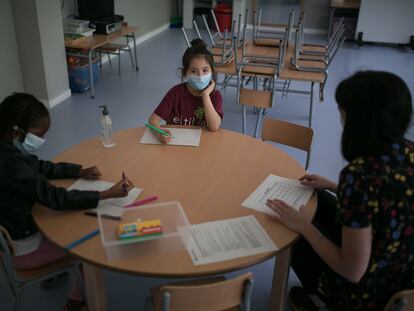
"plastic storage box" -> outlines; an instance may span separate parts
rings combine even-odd
[[[69,82],[70,87],[71,91],[80,93],[84,92],[89,89],[91,85],[90,81],[89,70],[89,63],[83,61],[76,65],[71,66],[68,68]],[[98,59],[94,59],[92,62],[93,74],[93,79],[95,85],[98,80],[99,76],[99,70]]]
[[[180,203],[178,202],[168,202],[142,206],[134,208],[126,208],[121,220],[116,220],[107,218],[98,211],[98,219],[101,239],[105,249],[108,260],[113,260],[138,257],[138,256],[153,255],[182,251],[186,250],[190,235],[190,224]],[[137,239],[119,239],[116,233],[118,225],[138,221],[154,220],[152,219],[160,219],[163,231],[161,235],[148,236]]]

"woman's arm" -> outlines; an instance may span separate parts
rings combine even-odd
[[[367,270],[371,254],[372,232],[372,226],[358,229],[342,226],[342,247],[339,247],[326,238],[316,227],[309,223],[303,230],[302,234],[312,246],[316,253],[336,272],[351,282],[358,283]]]
[[[351,282],[357,283],[366,272],[369,262],[371,254],[372,232],[371,226],[363,228],[355,229],[344,226],[342,228],[342,245],[340,248],[328,239],[309,221],[304,219],[301,212],[299,212],[282,201],[276,200],[270,200],[267,205],[276,213],[275,218],[282,223],[291,229],[303,235],[311,245],[315,251],[331,268],[340,275]]]
[[[211,100],[210,95],[214,90],[215,86],[215,82],[211,79],[211,84],[204,90],[201,93],[204,108],[206,121],[207,122],[207,126],[209,130],[214,131],[218,130],[221,124],[221,116],[217,113]]]

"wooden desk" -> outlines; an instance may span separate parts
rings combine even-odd
[[[91,98],[94,98],[95,94],[93,77],[92,58],[95,49],[105,45],[114,41],[122,37],[132,38],[134,47],[135,68],[137,72],[139,70],[137,62],[137,56],[135,34],[139,27],[126,26],[122,26],[121,30],[115,32],[107,35],[101,34],[95,34],[89,37],[72,40],[65,41],[65,47],[88,51],[88,55],[80,56],[79,54],[67,53],[67,55],[72,55],[80,57],[87,57],[89,62],[89,73],[91,84]]]
[[[277,255],[277,268],[274,273],[271,303],[271,310],[284,310],[285,300],[285,290],[288,279],[290,260],[290,247],[299,236],[266,215],[241,206],[241,204],[270,173],[291,178],[298,178],[306,172],[298,162],[282,151],[269,144],[242,134],[222,129],[216,132],[203,131],[199,148],[139,144],[144,128],[125,130],[115,133],[116,147],[108,149],[102,147],[98,138],[83,142],[65,151],[57,157],[55,161],[72,161],[86,166],[97,165],[101,170],[103,180],[118,181],[123,170],[136,186],[144,188],[142,198],[156,194],[159,198],[158,202],[180,201],[191,224],[206,222],[249,215],[254,215],[280,249],[276,252],[241,258],[213,264],[194,266],[187,252],[172,253],[167,256],[145,256],[138,260],[131,258],[108,262],[99,236],[89,240],[73,249],[71,253],[87,263],[86,267],[88,299],[90,310],[106,310],[102,285],[102,268],[138,275],[157,277],[196,277],[228,272],[254,265]],[[34,206],[33,215],[40,230],[51,240],[60,246],[64,246],[98,227],[97,219],[83,215],[82,211],[57,212],[40,206]],[[309,219],[313,216],[316,206],[316,194],[303,211]],[[62,180],[55,183],[61,186],[68,187],[74,180]]]

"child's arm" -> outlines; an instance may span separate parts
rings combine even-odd
[[[59,163],[55,163],[50,161],[40,160],[35,155],[30,155],[31,159],[34,166],[37,167],[38,172],[45,176],[49,179],[70,178],[78,178],[80,177],[86,179],[100,179],[101,174],[97,167],[95,166],[83,169],[81,165],[63,162]]]
[[[149,124],[153,126],[161,129],[160,122],[161,121],[161,117],[154,113],[153,112],[149,119]],[[169,142],[171,139],[172,138],[161,134],[154,131],[153,132],[161,143],[165,144]],[[164,128],[162,128],[162,130],[170,134],[171,136],[171,132],[168,129]]]
[[[210,97],[210,95],[214,90],[215,86],[215,82],[211,79],[211,84],[205,89],[201,92],[202,99],[205,112],[205,116],[207,124],[207,126],[211,131],[215,131],[219,129],[222,120],[220,115],[219,115],[215,109]]]

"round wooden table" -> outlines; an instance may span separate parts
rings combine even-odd
[[[102,180],[117,182],[123,170],[136,187],[145,189],[139,198],[155,195],[160,199],[155,202],[180,201],[191,224],[195,224],[250,215],[254,215],[279,248],[276,252],[247,257],[211,264],[194,266],[189,255],[184,251],[164,255],[140,257],[139,261],[133,258],[112,261],[108,261],[100,237],[95,237],[74,248],[71,253],[86,263],[85,280],[87,284],[88,300],[91,309],[104,310],[105,302],[99,294],[102,289],[102,281],[101,268],[137,275],[159,277],[191,277],[224,273],[256,264],[275,256],[279,257],[274,275],[271,305],[271,310],[282,310],[284,305],[284,293],[288,277],[290,258],[290,247],[299,236],[264,214],[251,209],[243,208],[241,204],[269,174],[298,179],[306,172],[299,163],[284,152],[267,143],[239,133],[221,129],[215,132],[203,130],[199,147],[192,147],[139,144],[144,128],[122,130],[115,133],[116,147],[107,149],[101,146],[99,137],[85,141],[61,153],[53,160],[79,163],[85,167],[97,165],[102,174]],[[41,206],[35,206],[33,212],[34,217],[39,228],[51,241],[63,247],[98,227],[97,218],[83,215],[83,211],[58,212]],[[314,194],[303,212],[310,220],[316,208],[316,195]],[[52,183],[65,187],[70,186],[75,180],[59,180]]]

